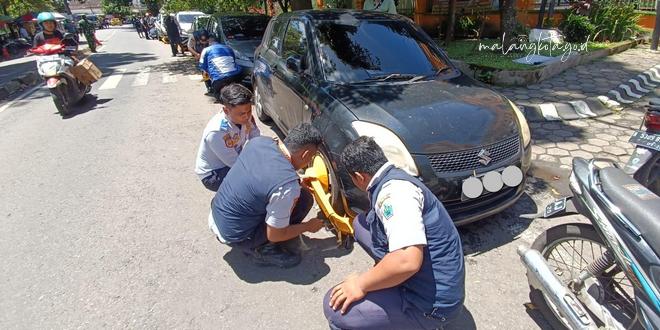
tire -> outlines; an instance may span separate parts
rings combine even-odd
[[[592,225],[576,223],[555,226],[542,233],[532,244],[531,248],[539,251],[546,260],[548,256],[546,254],[550,252],[549,249],[562,242],[571,239],[577,239],[590,241],[605,246],[601,238]],[[530,284],[530,293],[529,295],[531,303],[538,309],[553,329],[568,329],[556,314],[552,307],[547,301],[542,291],[534,288]]]
[[[342,187],[339,182],[337,174],[335,173],[330,164],[328,154],[324,148],[319,149],[319,153],[328,171],[328,181],[330,185],[331,202],[332,206],[336,213],[341,215],[345,215],[346,213],[344,206],[342,195]]]
[[[56,107],[60,115],[63,117],[69,114],[70,111],[70,107],[68,103],[59,93],[60,92],[51,91],[51,96]]]
[[[647,163],[637,170],[634,175],[633,174],[634,179],[657,195],[660,195],[660,152],[654,151],[650,152],[655,153]]]
[[[262,102],[261,97],[259,93],[259,90],[256,83],[254,83],[254,94],[255,112],[258,118],[263,122],[269,122],[273,119],[267,114],[266,115],[265,109]]]

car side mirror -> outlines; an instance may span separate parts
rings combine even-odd
[[[299,74],[302,73],[303,69],[302,66],[302,62],[300,58],[296,56],[291,56],[286,59],[286,65],[287,69]]]

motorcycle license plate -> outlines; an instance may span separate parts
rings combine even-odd
[[[632,135],[629,140],[629,142],[637,145],[658,151],[660,151],[660,135],[658,134],[649,133],[645,131],[637,130]]]
[[[567,199],[569,198],[563,198],[553,202],[546,206],[544,212],[543,217],[546,218],[556,214],[565,210],[566,209]]]

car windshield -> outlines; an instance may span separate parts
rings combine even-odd
[[[99,19],[95,16],[87,16],[87,20],[92,21],[96,21]]]
[[[221,19],[221,23],[224,35],[228,39],[261,39],[265,32],[269,19],[268,17],[254,16],[255,17],[246,16],[242,17],[224,17]]]
[[[393,78],[403,78],[407,79],[432,75],[441,72],[449,67],[443,58],[433,45],[429,44],[428,39],[411,24],[406,22],[390,20],[354,20],[350,21],[320,21],[316,23],[317,36],[320,52],[322,68],[328,81],[335,82],[351,83],[378,80],[387,80]]]
[[[194,14],[179,14],[177,17],[179,23],[190,24],[192,23],[195,18],[196,17],[200,15]]]

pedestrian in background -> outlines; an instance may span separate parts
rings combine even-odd
[[[82,15],[79,23],[78,23],[80,31],[84,34],[86,40],[88,45],[91,52],[96,53],[96,48],[97,42],[95,36],[95,28],[94,23],[88,21],[86,15]]]
[[[165,19],[165,27],[171,49],[173,58],[179,53],[179,47],[181,42],[180,39],[180,31],[175,19],[169,14]]]
[[[143,38],[144,34],[142,25],[139,17],[134,17],[133,20],[133,24],[140,38]]]

